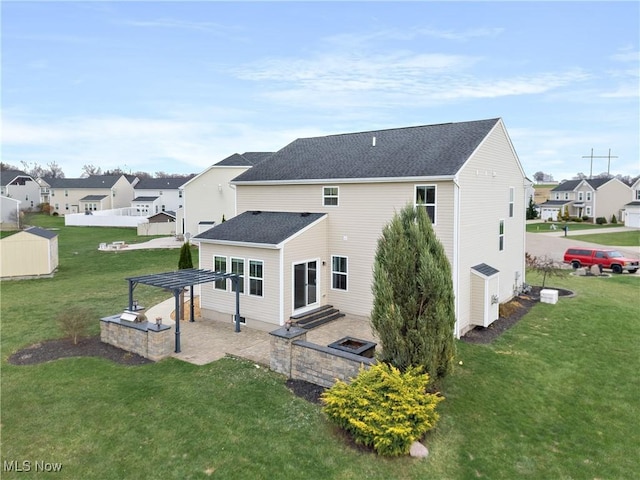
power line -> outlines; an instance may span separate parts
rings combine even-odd
[[[612,156],[611,153],[611,149],[609,149],[609,152],[607,156],[594,156],[593,151],[593,147],[591,150],[591,154],[588,156],[582,156],[582,158],[590,158],[590,172],[589,179],[593,178],[592,177],[593,165],[593,159],[607,158],[608,162],[607,175],[610,176],[610,172],[611,160],[613,158],[619,158],[616,156]]]

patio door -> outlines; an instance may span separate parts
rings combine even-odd
[[[299,310],[317,304],[317,260],[294,264],[293,270],[294,310]]]

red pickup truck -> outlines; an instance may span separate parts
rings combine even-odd
[[[598,265],[602,268],[610,269],[615,273],[621,273],[626,270],[630,273],[634,273],[640,268],[638,260],[624,257],[620,252],[610,249],[602,249],[579,247],[570,247],[564,254],[564,263],[571,264],[574,269],[582,267],[590,267],[593,265]]]

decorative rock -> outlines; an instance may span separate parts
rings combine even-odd
[[[592,265],[590,269],[590,271],[591,275],[598,276],[602,273],[600,269],[599,265]]]
[[[414,441],[411,446],[410,449],[410,455],[411,457],[420,458],[425,458],[427,457],[429,453],[427,447],[420,443],[421,442]]]
[[[585,268],[583,267],[581,267],[575,270],[575,274],[578,276],[585,276],[587,273]]]

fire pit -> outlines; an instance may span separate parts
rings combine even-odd
[[[328,345],[328,347],[336,349],[357,355],[373,359],[375,351],[376,343],[348,336]]]

